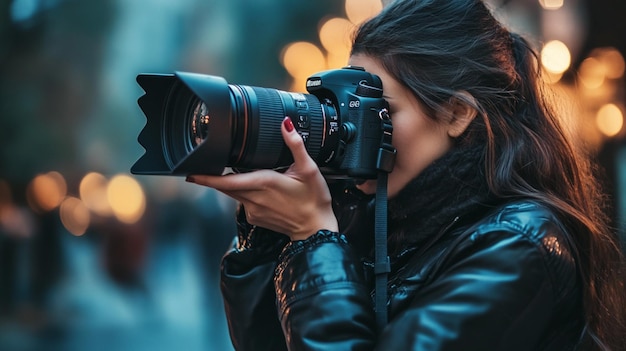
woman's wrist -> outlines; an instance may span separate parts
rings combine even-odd
[[[289,259],[294,255],[300,252],[321,244],[334,242],[337,243],[347,244],[346,236],[336,231],[321,229],[314,233],[304,240],[293,240],[285,245],[279,257],[280,266],[284,266]]]
[[[336,218],[333,216],[332,220],[326,221],[326,223],[320,224],[316,226],[312,227],[313,229],[303,229],[298,232],[292,232],[289,236],[292,241],[300,241],[305,240],[321,231],[335,232],[339,232],[338,224]]]
[[[302,218],[301,222],[287,234],[290,237],[291,241],[301,241],[307,239],[321,230],[337,232],[339,231],[339,225],[331,206],[329,205],[327,209],[314,211],[310,211],[311,215],[307,218]]]

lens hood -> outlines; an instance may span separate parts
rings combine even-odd
[[[137,76],[137,81],[146,93],[137,101],[147,119],[146,125],[138,137],[139,142],[147,151],[131,168],[132,174],[159,174],[182,175],[193,173],[213,174],[217,175],[222,173],[228,161],[232,144],[231,96],[227,81],[221,77],[182,72],[177,72],[173,75],[151,74],[142,74]],[[210,121],[205,140],[190,151],[185,142],[192,118],[192,106],[200,99],[209,107]]]

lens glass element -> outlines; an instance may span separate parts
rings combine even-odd
[[[199,100],[193,110],[193,114],[191,124],[191,141],[194,148],[200,144],[207,138],[208,134],[209,123],[210,119],[208,109],[205,103]]]

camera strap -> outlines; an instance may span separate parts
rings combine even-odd
[[[378,111],[383,132],[378,153],[377,164],[378,173],[375,203],[375,260],[374,264],[375,282],[375,309],[376,321],[379,332],[383,330],[388,321],[388,314],[387,305],[388,293],[387,289],[388,277],[390,270],[390,261],[387,250],[387,204],[388,200],[387,189],[388,174],[392,171],[395,163],[396,149],[391,145],[393,128],[387,109],[382,109]]]

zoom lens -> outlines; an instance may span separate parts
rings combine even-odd
[[[320,165],[324,165],[334,158],[339,140],[337,111],[330,101],[321,101],[315,95],[289,92],[268,88],[229,84],[221,77],[180,72],[175,75],[139,75],[137,80],[147,93],[139,99],[139,104],[147,117],[147,123],[137,139],[147,152],[130,170],[137,174],[188,174],[192,173],[221,174],[226,166],[244,170],[281,168],[290,165],[293,161],[291,153],[285,144],[281,132],[281,123],[287,115],[291,118],[297,131],[302,137],[309,155]]]

